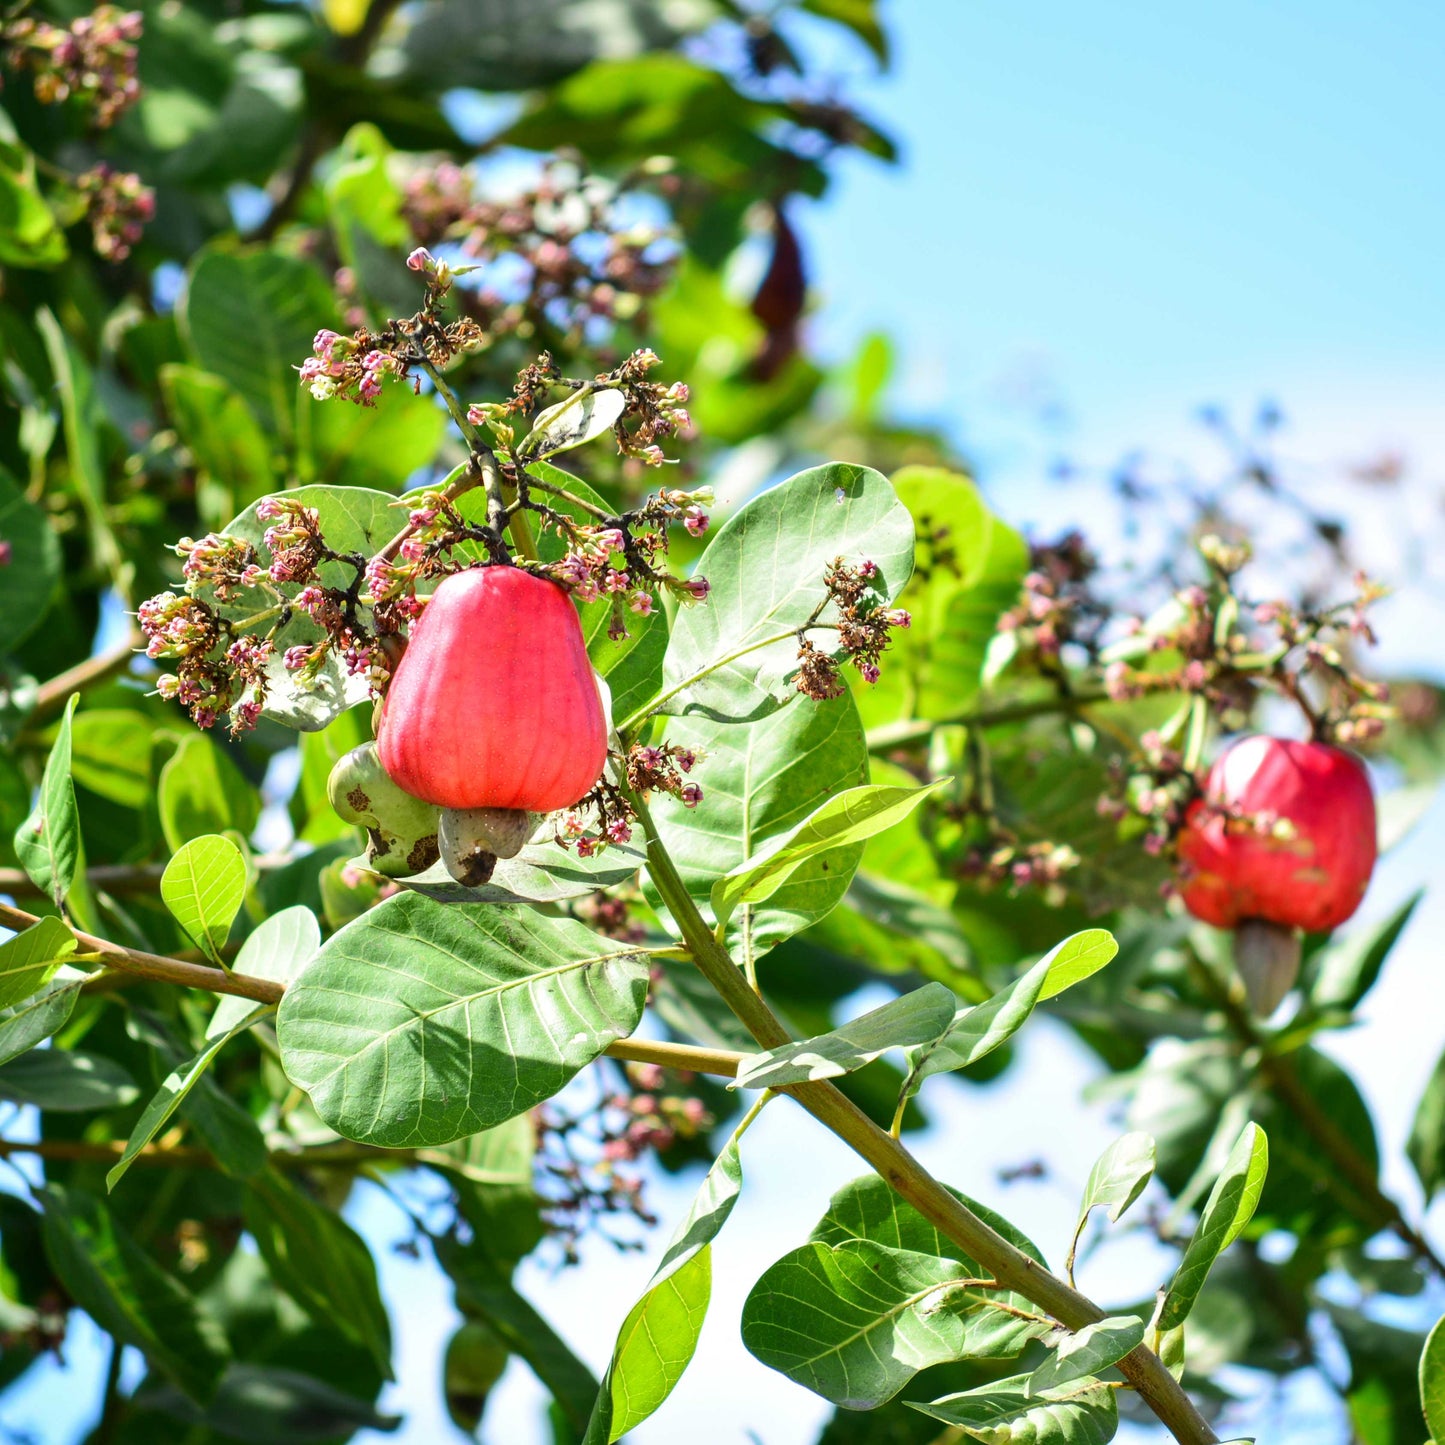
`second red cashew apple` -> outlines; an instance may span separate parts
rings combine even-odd
[[[1255,1012],[1270,1014],[1296,980],[1300,958],[1299,931],[1324,932],[1339,926],[1355,913],[1371,877],[1377,853],[1375,804],[1368,774],[1359,759],[1329,744],[1252,736],[1235,743],[1215,762],[1206,779],[1203,798],[1191,805],[1178,846],[1184,873],[1180,894],[1191,914],[1216,927],[1235,930],[1235,961]]]

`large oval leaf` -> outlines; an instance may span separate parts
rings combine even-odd
[[[648,982],[648,955],[597,935],[572,920],[547,919],[527,911],[474,905],[444,906],[413,892],[395,896],[346,926],[326,943],[286,993],[276,1026],[287,1075],[308,1093],[321,1119],[346,1138],[387,1147],[434,1147],[498,1124],[550,1097],[612,1042],[630,1034],[641,1016]]]

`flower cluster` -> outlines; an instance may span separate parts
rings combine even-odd
[[[539,507],[569,548],[560,561],[548,567],[549,575],[584,604],[608,599],[613,611],[608,633],[615,641],[628,636],[628,616],[647,617],[655,611],[655,594],[665,588],[686,605],[706,601],[711,587],[704,577],[681,578],[661,569],[661,559],[668,549],[668,527],[680,524],[693,536],[703,536],[711,522],[705,508],[713,502],[710,491],[664,490],[648,498],[642,506],[606,524],[580,525],[546,507]]]
[[[263,499],[256,507],[256,519],[268,523],[260,549],[241,538],[220,534],[182,540],[174,548],[182,558],[186,593],[165,592],[142,604],[138,613],[149,656],[179,659],[176,674],[158,680],[160,695],[180,701],[201,727],[212,727],[221,713],[229,711],[232,734],[255,727],[276,678],[282,674],[302,690],[314,685],[326,660],[334,655],[348,675],[363,677],[375,693],[385,686],[391,668],[381,636],[363,626],[358,609],[363,587],[374,568],[359,554],[339,554],[326,544],[318,512],[283,494]],[[323,562],[350,566],[354,577],[348,587],[330,586],[319,570]],[[302,616],[315,625],[308,641],[286,640],[283,635]],[[244,622],[235,622],[222,608],[252,613]],[[263,622],[271,624],[263,635],[248,629]]]
[[[630,843],[637,818],[624,792],[604,779],[574,808],[561,815],[555,839],[561,847],[573,849],[583,858],[595,856],[612,844]],[[678,799],[685,807],[694,808],[703,800],[703,789],[690,775],[701,759],[698,753],[681,745],[664,743],[656,746],[634,745],[621,762],[628,789],[642,797],[658,791]]]
[[[86,204],[86,218],[91,227],[94,250],[106,261],[118,262],[125,259],[143,234],[145,225],[154,218],[154,192],[144,185],[137,174],[115,170],[103,162],[74,178],[74,185]]]
[[[865,681],[872,685],[879,680],[881,656],[890,643],[892,628],[909,628],[912,619],[906,610],[888,608],[874,589],[879,570],[874,562],[866,558],[853,568],[840,557],[834,559],[824,574],[826,596],[808,623],[799,630],[798,666],[794,680],[797,691],[818,701],[837,697],[844,691],[837,659],[821,651],[807,635],[830,603],[836,607],[840,656],[851,661]]]
[[[348,338],[332,330],[323,329],[316,334],[313,343],[313,354],[297,368],[302,383],[308,386],[313,397],[319,401],[338,396],[362,406],[374,406],[380,394],[383,378],[387,375],[401,376],[406,374],[406,366],[390,353],[370,344],[373,339],[365,329]]]
[[[1097,805],[1099,816],[1119,822],[1130,819],[1143,820],[1142,847],[1150,856],[1159,856],[1171,849],[1189,805],[1199,789],[1196,778],[1186,766],[1183,754],[1158,730],[1149,730],[1139,738],[1138,754],[1128,765],[1117,759],[1110,769],[1110,790],[1099,797]]]
[[[996,627],[1000,634],[1012,634],[1019,648],[1034,651],[1045,659],[1057,659],[1067,644],[1081,644],[1091,657],[1097,650],[1099,634],[1110,614],[1106,605],[1091,593],[1088,583],[1098,567],[1081,534],[1075,530],[1055,543],[1031,547],[1031,567],[1023,582],[1020,600],[1000,617]]]
[[[1051,906],[1061,906],[1066,896],[1065,876],[1080,865],[1079,855],[1069,845],[1046,841],[1025,844],[1010,840],[1002,841],[991,847],[970,849],[960,861],[959,870],[962,875],[988,885],[1008,884],[1014,892],[1026,887],[1042,887],[1045,901]]]
[[[1207,536],[1200,547],[1218,578],[1216,587],[1190,586],[1177,593],[1171,608],[1149,628],[1138,618],[1128,624],[1134,640],[1115,650],[1128,653],[1110,660],[1102,678],[1108,695],[1113,701],[1126,701],[1169,691],[1202,698],[1228,729],[1244,726],[1260,688],[1270,686],[1292,700],[1305,712],[1315,737],[1354,744],[1378,737],[1391,714],[1386,686],[1361,676],[1352,666],[1347,649],[1350,641],[1374,642],[1365,610],[1385,593],[1362,574],[1356,577],[1357,594],[1343,603],[1317,611],[1297,609],[1280,600],[1250,605],[1232,589],[1233,573],[1248,560],[1247,550]]]
[[[630,1217],[649,1226],[656,1222],[643,1199],[643,1180],[629,1168],[650,1152],[664,1151],[704,1135],[716,1122],[701,1099],[689,1092],[695,1075],[650,1064],[626,1064],[616,1085],[606,1085],[591,1108],[572,1108],[555,1099],[533,1112],[538,1134],[537,1186],[549,1230],[562,1247],[565,1261],[575,1264],[580,1237],[615,1217]],[[621,1248],[638,1248],[636,1241],[613,1238]]]
[[[140,96],[136,44],[142,32],[143,14],[107,4],[73,20],[67,29],[24,14],[0,27],[0,40],[6,68],[32,70],[36,97],[44,104],[57,104],[74,97],[91,107],[95,126],[106,129]]]
[[[547,168],[536,186],[504,200],[479,197],[473,173],[448,161],[415,173],[407,183],[402,215],[423,248],[450,241],[476,266],[477,284],[466,287],[458,304],[491,342],[510,335],[525,340],[550,332],[571,351],[596,327],[637,317],[645,298],[659,291],[669,275],[673,253],[662,236],[637,226],[621,229],[615,219],[617,192],[613,184],[578,174],[575,167],[558,161]]]

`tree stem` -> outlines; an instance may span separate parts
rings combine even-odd
[[[126,671],[144,640],[137,634],[132,634],[123,642],[59,674],[40,685],[35,706],[28,721],[33,724],[44,720],[61,709],[72,693],[103,682]]]
[[[1025,1296],[1072,1331],[1106,1317],[1099,1306],[1048,1271],[977,1217],[926,1171],[900,1142],[879,1128],[829,1082],[813,1082],[781,1088],[848,1145],[936,1228],[992,1273],[1001,1286]],[[645,832],[650,876],[678,925],[700,971],[764,1049],[790,1042],[788,1033],[759,994],[754,993],[726,950],[718,943],[694,903],[663,844],[643,800],[631,798]],[[1156,1353],[1141,1344],[1118,1364],[1140,1397],[1181,1445],[1217,1445],[1218,1437]]]

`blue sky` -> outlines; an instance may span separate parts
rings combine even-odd
[[[1445,186],[1438,153],[1445,122],[1438,63],[1445,52],[1445,10],[1435,4],[1217,0],[1210,6],[1035,3],[1026,7],[997,0],[906,0],[888,5],[898,49],[895,74],[873,83],[860,59],[854,87],[904,144],[901,169],[856,163],[809,221],[823,308],[814,325],[829,348],[875,326],[898,339],[912,404],[972,444],[987,480],[1024,484],[1038,468],[1038,427],[1018,393],[1057,400],[1067,418],[1058,440],[1098,462],[1136,444],[1180,446],[1193,408],[1208,400],[1244,406],[1272,394],[1297,421],[1302,446],[1349,448],[1399,440],[1424,457],[1444,453],[1440,400],[1445,374],[1445,269],[1439,265]]]

